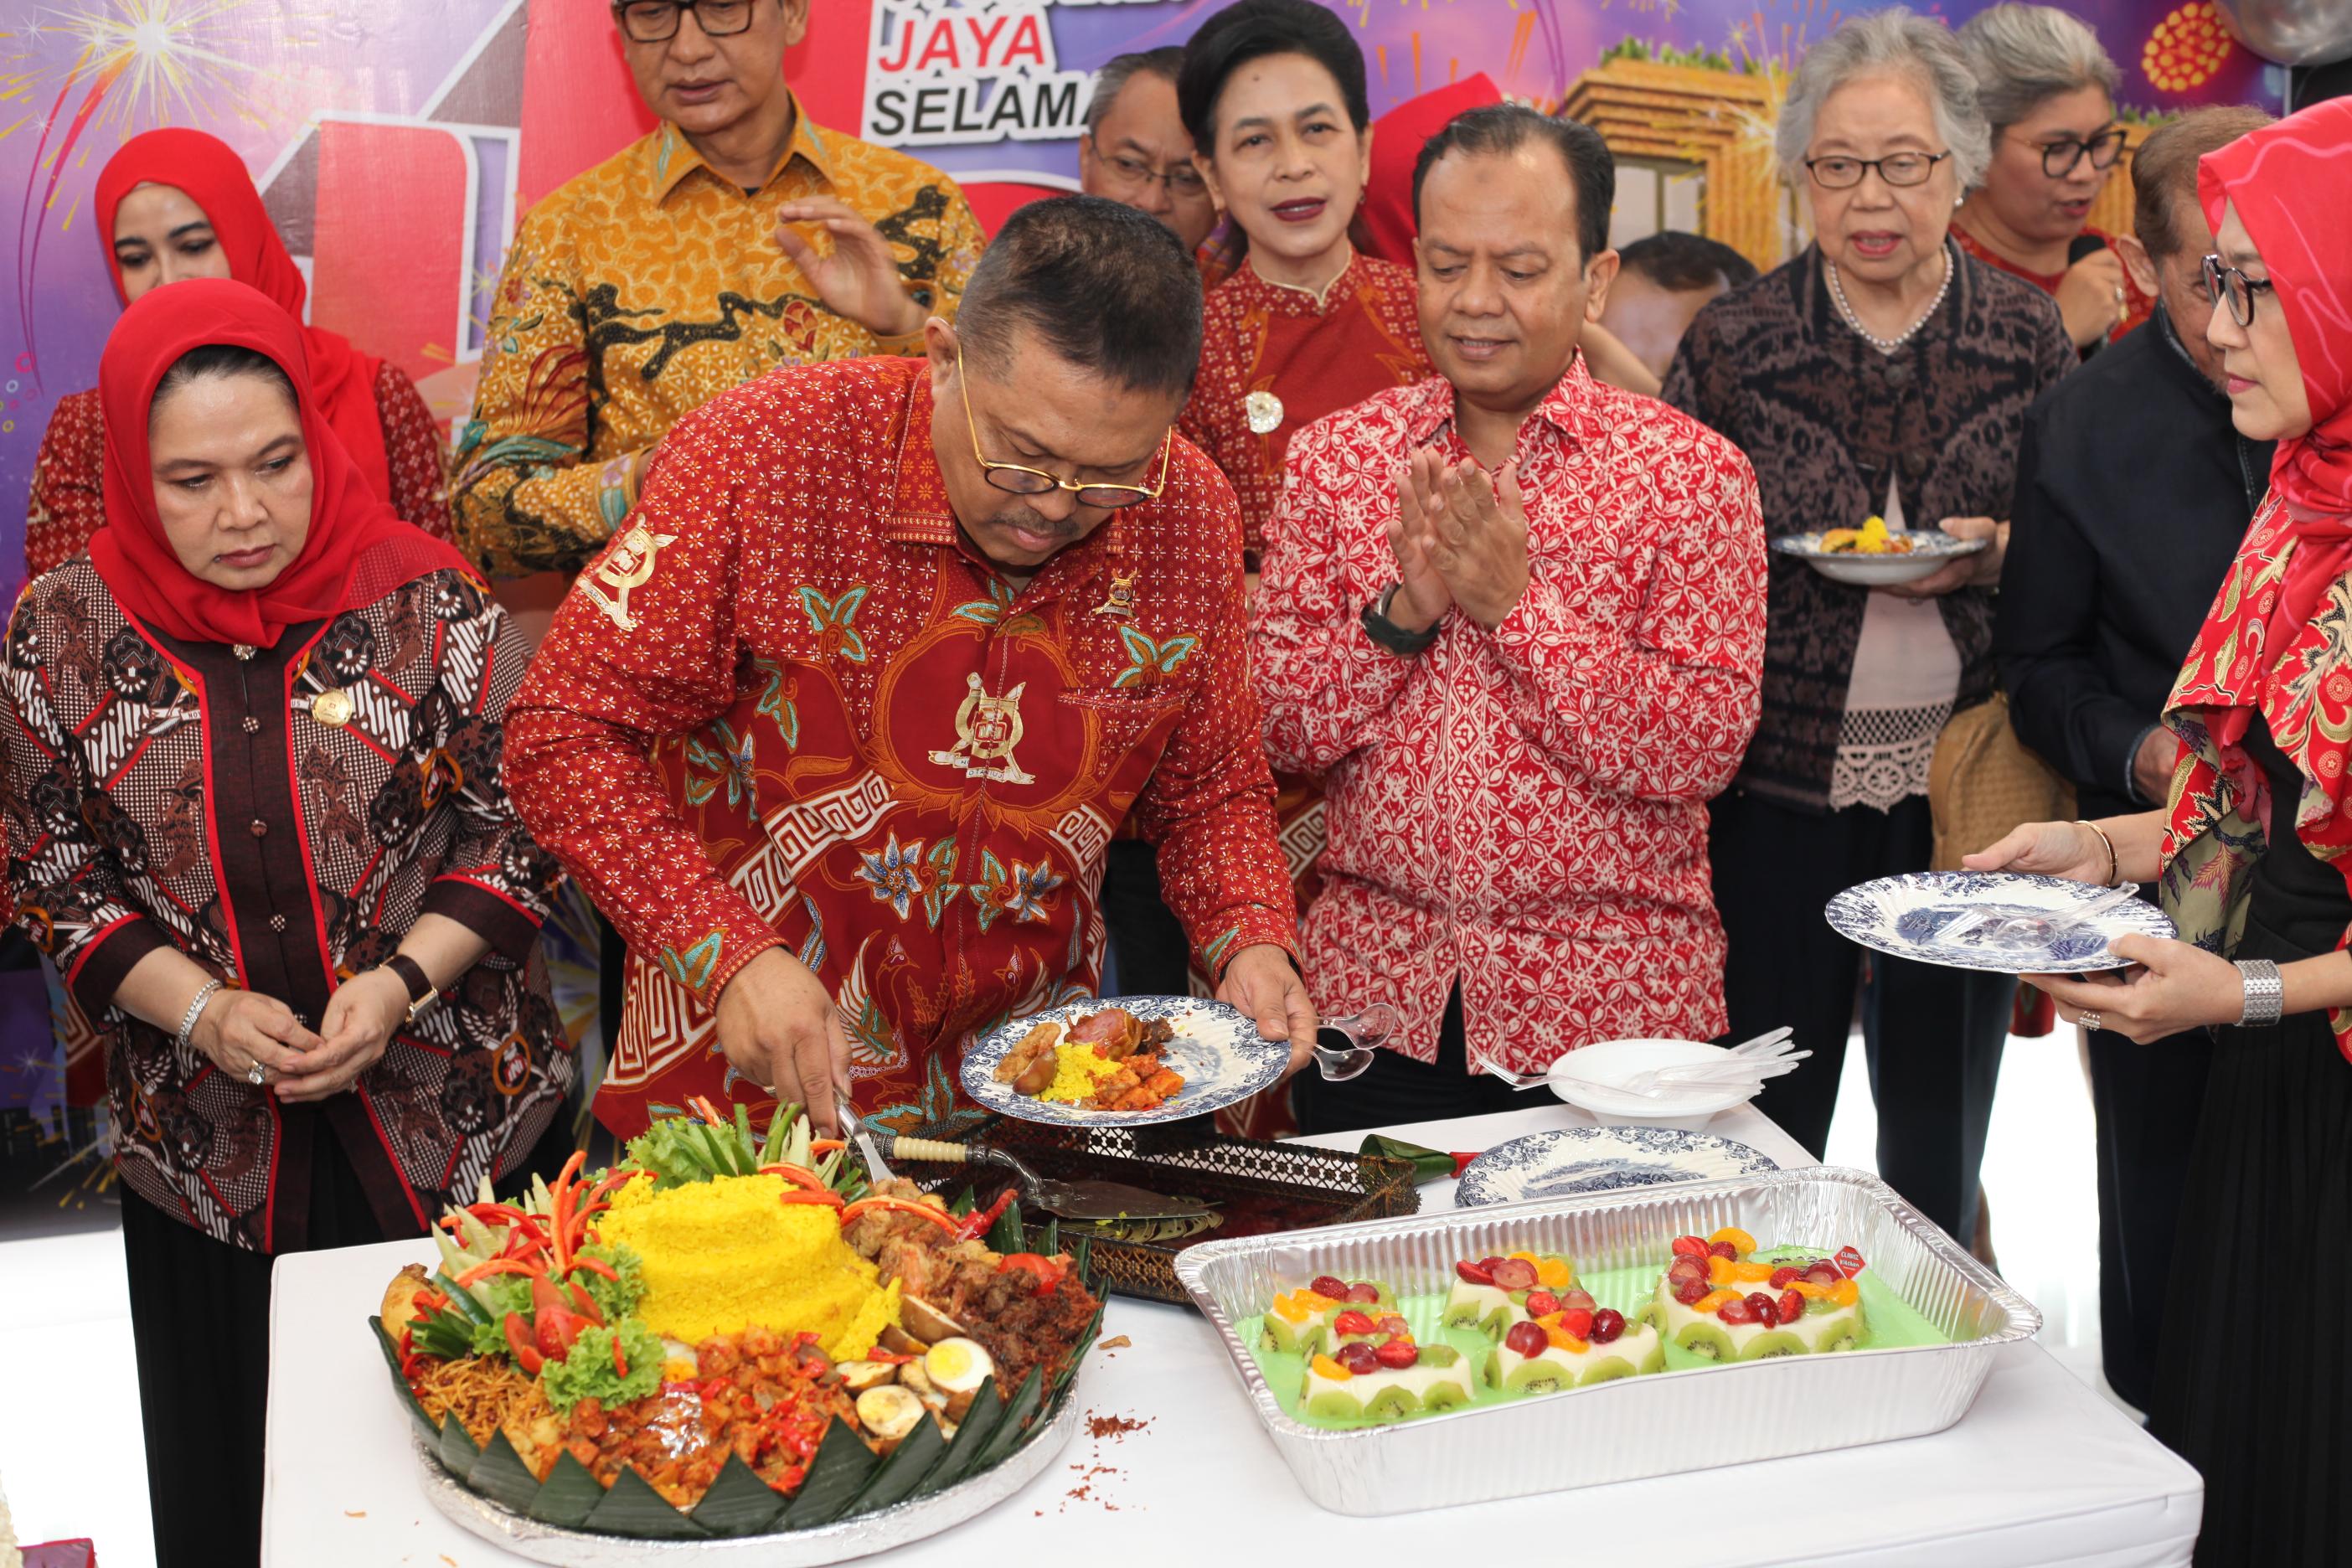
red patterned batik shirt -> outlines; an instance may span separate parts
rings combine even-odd
[[[1283,488],[1285,451],[1295,431],[1382,390],[1417,381],[1433,371],[1418,326],[1415,276],[1407,268],[1360,255],[1320,294],[1265,281],[1246,260],[1210,293],[1205,303],[1202,361],[1181,427],[1226,473],[1239,500],[1247,548],[1255,552]]]
[[[1201,454],[1178,440],[1162,499],[1120,511],[1014,591],[962,542],[933,453],[928,368],[913,359],[869,359],[779,370],[715,399],[674,427],[627,528],[576,584],[541,649],[509,723],[509,780],[520,810],[628,938],[627,1005],[598,1114],[624,1135],[695,1093],[769,1104],[719,1053],[712,1006],[725,984],[759,952],[783,944],[833,990],[850,1026],[857,1108],[880,1125],[905,1126],[948,1112],[964,1046],[1003,1020],[1094,992],[1103,948],[1097,902],[1106,843],[1131,810],[1158,846],[1167,895],[1209,973],[1255,942],[1295,947],[1295,921],[1273,826],[1271,784],[1246,673],[1239,531],[1228,486]]]
[[[1705,803],[1731,780],[1759,715],[1766,564],[1756,485],[1748,464],[1730,444],[1663,404],[1593,382],[1580,360],[1521,426],[1515,457],[1528,507],[1531,583],[1511,614],[1492,632],[1454,610],[1427,651],[1402,657],[1370,640],[1358,617],[1398,576],[1384,529],[1398,509],[1396,473],[1414,447],[1432,446],[1452,462],[1469,456],[1454,429],[1453,388],[1441,378],[1387,392],[1303,431],[1290,447],[1288,488],[1272,522],[1251,624],[1254,670],[1276,765],[1324,773],[1328,800],[1323,890],[1307,921],[1307,977],[1319,1006],[1333,1014],[1393,1000],[1405,1019],[1391,1047],[1432,1062],[1448,993],[1459,978],[1470,1059],[1538,1072],[1568,1047],[1625,1037],[1711,1037],[1727,1026],[1720,988],[1726,945],[1711,897]]]

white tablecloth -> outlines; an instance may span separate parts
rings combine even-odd
[[[1102,1331],[1133,1344],[1093,1356],[1081,1388],[1089,1413],[1149,1422],[1125,1436],[1095,1440],[1082,1428],[1057,1466],[1005,1504],[952,1531],[873,1561],[944,1568],[1027,1560],[1112,1562],[1118,1568],[1196,1564],[1221,1551],[1235,1563],[1423,1560],[1502,1542],[1568,1542],[1577,1558],[1627,1560],[1662,1549],[1682,1564],[1886,1564],[1890,1568],[2008,1568],[2060,1563],[2135,1568],[2189,1563],[2202,1498],[2199,1476],[2031,1343],[2006,1347],[1970,1414],[1947,1432],[1907,1441],[1414,1515],[1360,1520],[1326,1513],[1299,1497],[1205,1321],[1184,1309],[1113,1299]],[[430,1259],[429,1244],[394,1243],[283,1258],[275,1271],[263,1562],[277,1568],[404,1563],[480,1568],[524,1562],[448,1523],[418,1490],[405,1420],[362,1323],[402,1262]],[[1433,1148],[1480,1150],[1532,1130],[1587,1123],[1572,1108],[1545,1103],[1500,1116],[1390,1130]],[[1801,1150],[1762,1116],[1743,1109],[1709,1128],[1790,1164],[1808,1163]],[[1451,1182],[1423,1187],[1424,1209],[1451,1207]],[[1360,1133],[1315,1141],[1351,1148]]]

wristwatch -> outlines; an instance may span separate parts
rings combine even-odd
[[[1419,632],[1408,630],[1389,618],[1387,610],[1402,584],[1391,584],[1376,600],[1366,603],[1360,613],[1360,621],[1368,636],[1376,643],[1401,656],[1413,656],[1424,651],[1436,641],[1439,628],[1436,623]]]
[[[402,981],[410,1001],[406,1018],[412,1024],[439,1000],[439,994],[423,967],[404,953],[395,952],[381,965]]]

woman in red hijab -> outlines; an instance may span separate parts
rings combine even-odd
[[[227,145],[204,132],[174,128],[149,132],[126,142],[100,173],[92,211],[118,295],[127,306],[155,287],[193,278],[232,278],[254,287],[299,322],[307,292],[305,280],[273,227],[245,164]],[[299,328],[319,405],[369,489],[399,517],[442,539],[451,538],[440,430],[412,379],[397,366],[364,354],[335,331]],[[81,551],[104,519],[100,476],[104,440],[99,395],[95,389],[61,397],[37,455],[26,538],[27,574],[36,577]]]
[[[574,1076],[536,949],[557,868],[511,812],[500,781],[501,721],[526,659],[509,619],[451,548],[395,518],[344,450],[310,382],[300,328],[245,284],[201,279],[135,300],[113,331],[100,364],[106,522],[81,555],[37,579],[17,602],[0,672],[1,801],[18,924],[53,962],[104,1041],[158,1560],[166,1564],[252,1563],[257,1553],[272,1255],[425,1234],[430,1217],[523,1165]]]
[[[2218,1047],[2189,1175],[2149,1428],[2199,1467],[2207,1486],[2198,1560],[2216,1563],[2336,1563],[2352,1521],[2334,1439],[2352,1376],[2352,1339],[2334,1331],[2333,1309],[2352,1290],[2352,100],[2329,100],[2247,136],[2201,160],[2200,193],[2218,244],[2205,271],[2216,305],[2207,335],[2222,357],[2236,427],[2252,440],[2277,440],[2271,487],[2185,664],[2165,718],[2181,742],[2168,809],[2092,823],[2025,826],[1967,863],[2116,883],[2161,876],[2161,897],[2180,940],[2119,939],[2110,951],[2137,969],[2090,978],[2027,977],[2053,994],[2063,1016],[2147,1041],[2200,1026],[2215,1031]]]

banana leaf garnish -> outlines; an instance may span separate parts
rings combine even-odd
[[[503,1431],[496,1432],[465,1474],[468,1487],[519,1513],[528,1513],[539,1491],[539,1480],[524,1463]],[[473,1445],[454,1415],[444,1422],[444,1452],[446,1459],[454,1443],[468,1448]]]
[[[531,1518],[562,1528],[579,1529],[605,1500],[606,1490],[571,1452],[562,1451],[547,1480],[541,1484],[529,1511]]]
[[[919,1489],[919,1495],[930,1495],[952,1486],[974,1471],[982,1450],[1005,1414],[1006,1405],[992,1376],[982,1383],[945,1455]]]
[[[879,1463],[845,1423],[836,1418],[826,1433],[797,1495],[785,1511],[784,1523],[788,1529],[798,1530],[825,1525],[842,1516]]]
[[[698,1527],[714,1537],[731,1538],[764,1533],[774,1525],[784,1506],[784,1499],[772,1489],[738,1456],[732,1455],[690,1515]]]
[[[1032,1420],[1043,1407],[1043,1368],[1033,1368],[1008,1405],[1006,1415],[982,1451],[976,1468],[984,1469],[991,1468],[1011,1453],[1026,1433]]]
[[[663,1498],[634,1468],[623,1468],[603,1500],[583,1523],[583,1529],[649,1540],[709,1540],[709,1532]]]
[[[933,1415],[928,1412],[877,1468],[843,1516],[855,1517],[891,1506],[913,1494],[940,1460],[948,1447]]]

